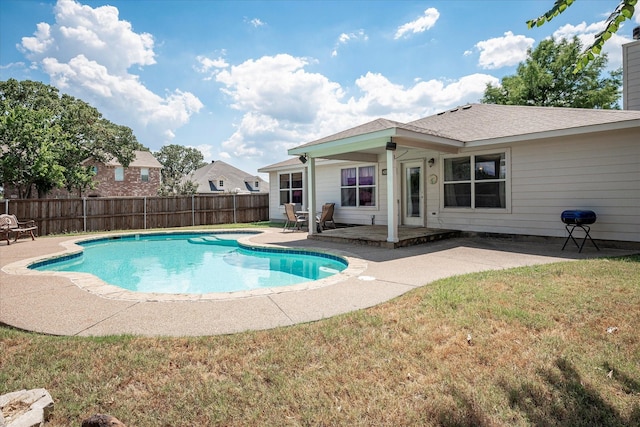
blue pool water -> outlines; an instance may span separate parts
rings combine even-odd
[[[344,270],[348,266],[344,260],[335,256],[323,254],[311,254],[301,251],[264,248],[245,248],[238,244],[237,239],[248,235],[239,233],[225,234],[176,234],[134,235],[88,241],[79,244],[85,249],[81,253],[54,260],[41,261],[29,267],[41,271],[62,271],[91,273],[106,282],[132,291],[177,294],[199,294],[217,292],[228,292],[285,286],[325,278]]]

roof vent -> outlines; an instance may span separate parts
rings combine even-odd
[[[633,28],[633,39],[636,40],[640,40],[640,26]]]

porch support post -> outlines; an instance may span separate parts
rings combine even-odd
[[[387,213],[388,233],[387,242],[395,243],[399,241],[398,234],[398,207],[397,198],[398,192],[396,182],[396,165],[394,157],[395,151],[388,150],[386,151],[387,181]]]
[[[315,162],[315,158],[309,156],[307,163],[307,196],[308,204],[307,208],[308,214],[308,234],[311,235],[316,234],[315,220],[316,204],[316,197]]]

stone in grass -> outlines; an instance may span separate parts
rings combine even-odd
[[[116,418],[110,415],[104,414],[96,414],[84,420],[81,427],[127,427],[123,423]]]
[[[54,407],[53,399],[46,389],[40,388],[41,389],[23,390],[5,394],[0,396],[0,427],[25,427],[44,426],[46,421],[51,417]]]

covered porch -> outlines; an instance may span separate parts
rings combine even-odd
[[[427,132],[417,127],[379,118],[374,121],[323,139],[288,150],[288,154],[299,156],[299,160],[305,167],[304,191],[307,211],[319,212],[321,200],[342,201],[337,205],[342,222],[362,225],[346,229],[317,233],[315,227],[308,227],[309,239],[343,241],[389,248],[404,247],[453,236],[457,231],[438,228],[439,201],[437,188],[439,169],[439,157],[443,154],[457,153],[464,143]],[[319,177],[317,170],[317,161],[327,162],[338,161],[351,162],[352,174],[329,180],[326,173]],[[362,186],[376,187],[362,203],[362,189],[354,190],[361,182],[360,170],[353,166],[354,162],[365,164],[369,169],[362,176],[370,180]],[[349,198],[338,192],[337,197],[330,193],[328,181],[339,185],[338,191],[352,191],[354,195]],[[358,174],[358,184],[351,183],[348,179],[355,181]],[[429,179],[425,178],[428,170]]]
[[[378,247],[393,249],[401,247],[411,246],[444,239],[456,237],[460,236],[460,231],[454,230],[436,229],[424,227],[418,227],[398,226],[398,236],[397,241],[393,242],[388,241],[388,227],[385,225],[365,225],[363,226],[354,226],[350,227],[324,230],[320,233],[314,233],[307,236],[311,239],[326,242],[344,243]]]

